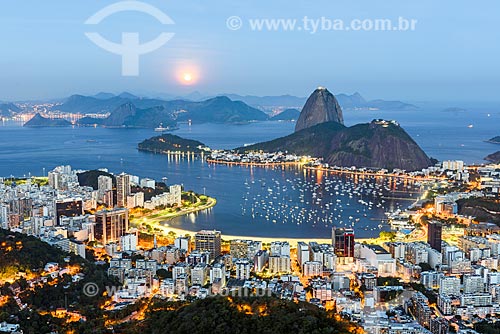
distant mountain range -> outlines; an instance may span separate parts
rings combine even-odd
[[[140,127],[151,128],[156,127],[161,123],[165,126],[174,124],[180,121],[191,121],[197,123],[241,123],[267,120],[268,116],[263,112],[240,101],[233,101],[224,96],[217,97],[203,101],[197,102],[181,100],[166,101],[154,99],[138,98],[131,95],[110,97],[100,94],[100,98],[96,97],[72,96],[63,104],[56,107],[58,110],[85,113],[99,114],[110,113],[107,118],[96,118],[86,117],[80,120],[78,124],[87,125],[100,125],[110,127]]]
[[[146,108],[163,104],[172,101],[199,102],[212,99],[216,97],[224,96],[233,101],[240,101],[255,108],[269,111],[278,108],[292,108],[301,109],[304,105],[307,99],[306,97],[299,97],[290,95],[272,96],[261,96],[230,94],[221,94],[217,96],[205,96],[197,91],[187,95],[181,96],[162,95],[160,98],[154,98],[140,97],[127,92],[116,95],[111,93],[102,92],[92,96],[74,95],[65,100],[59,110],[66,111],[80,112],[84,109],[86,113],[103,113],[110,112],[118,106],[127,102],[133,102],[139,108]],[[343,110],[366,109],[395,110],[417,110],[417,106],[399,101],[387,101],[379,99],[366,101],[359,93],[355,93],[351,95],[345,94],[337,94],[336,97]]]
[[[379,99],[376,100],[366,101],[359,93],[355,93],[351,95],[343,94],[337,94],[336,97],[340,105],[344,110],[367,109],[392,110],[418,110],[417,106],[399,101],[387,101]],[[289,95],[275,96],[265,96],[261,97],[255,96],[245,96],[234,94],[223,94],[233,100],[237,100],[242,101],[250,105],[258,108],[267,109],[275,107],[296,108],[302,108],[308,98],[304,97],[298,97]]]
[[[297,120],[301,110],[307,99],[290,95],[272,96],[245,96],[233,94],[229,94],[213,97],[206,97],[197,91],[183,97],[176,98],[166,95],[156,98],[142,97],[126,92],[117,95],[105,92],[101,92],[93,96],[73,95],[56,103],[50,110],[72,113],[104,115],[109,114],[108,118],[97,117],[93,118],[83,118],[78,123],[82,125],[99,125],[113,127],[157,127],[161,123],[168,125],[190,120],[195,123],[245,123],[254,121],[275,120]],[[344,110],[365,109],[400,110],[414,110],[418,107],[399,101],[387,101],[379,100],[367,101],[358,93],[350,95],[340,94],[336,96],[338,103]],[[11,117],[23,112],[15,103],[0,103],[0,117]],[[272,111],[286,109],[277,115],[270,116]]]

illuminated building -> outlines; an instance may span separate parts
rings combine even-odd
[[[213,231],[203,230],[195,234],[195,249],[201,252],[205,251],[210,253],[211,259],[214,259],[220,256],[221,252],[221,231]]]
[[[351,258],[354,257],[354,251],[355,237],[353,229],[341,228],[335,228],[335,226],[332,230],[332,243],[334,247],[334,252],[337,257],[347,257]]]
[[[429,222],[428,225],[428,242],[431,247],[432,248],[440,252],[441,252],[442,232],[442,226],[440,223],[436,222]]]
[[[95,215],[96,224],[94,229],[95,239],[99,241],[103,244],[106,244],[112,242],[119,242],[121,237],[127,234],[129,221],[127,209],[116,209],[112,210],[105,210],[97,212]]]
[[[122,207],[126,207],[127,203],[127,197],[130,193],[131,192],[130,185],[130,176],[124,173],[121,174],[116,177],[117,183],[117,206]]]
[[[66,200],[56,201],[56,214],[58,224],[60,222],[59,221],[62,216],[67,217],[72,217],[79,216],[83,214],[83,203],[81,199],[75,199],[77,200],[69,199],[71,200]]]

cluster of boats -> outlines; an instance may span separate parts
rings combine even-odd
[[[380,230],[386,222],[384,212],[398,210],[409,205],[409,201],[413,201],[421,191],[419,183],[393,178],[382,178],[374,176],[356,176],[342,175],[310,171],[303,173],[297,171],[291,179],[291,173],[287,173],[280,177],[250,179],[245,181],[245,191],[242,197],[241,212],[242,216],[251,216],[252,220],[259,221],[264,221],[276,224],[294,224],[299,225],[306,224],[312,227],[320,226],[329,227],[348,227],[370,231]]]

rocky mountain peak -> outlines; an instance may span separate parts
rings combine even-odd
[[[316,125],[321,123],[330,122],[336,122],[344,125],[344,122],[342,110],[335,96],[324,87],[318,87],[308,98],[303,108],[296,124],[295,131],[299,131]]]

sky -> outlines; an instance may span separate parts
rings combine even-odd
[[[500,26],[499,22],[500,2],[496,0],[469,1],[453,0],[308,0],[185,0],[145,1],[170,17],[175,24],[163,25],[155,18],[145,13],[134,11],[113,13],[94,26],[85,24],[87,19],[103,8],[118,1],[89,0],[3,1],[0,6],[0,101],[58,98],[77,93],[94,94],[101,91],[118,93],[124,91],[147,95],[184,95],[197,90],[205,95],[232,93],[244,95],[274,95],[289,94],[306,97],[318,86],[325,86],[335,93],[360,93],[367,98],[398,99],[408,101],[500,101]],[[123,32],[138,32],[141,44],[153,40],[163,32],[175,33],[173,37],[160,48],[150,53],[139,56],[139,76],[122,76],[122,57],[102,49],[87,38],[85,32],[96,32],[109,41],[120,43]],[[377,19],[387,19],[397,25],[400,17],[416,21],[414,30],[395,31],[355,30],[329,30],[326,23],[314,32],[303,25],[305,16],[313,22],[342,22],[348,27],[355,20],[373,22]],[[297,20],[293,30],[252,29],[252,20],[273,19]]]

